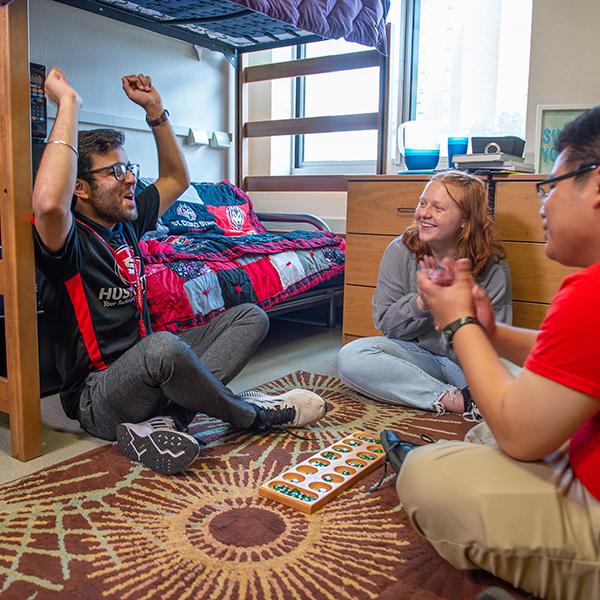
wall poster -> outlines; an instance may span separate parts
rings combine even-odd
[[[588,105],[537,105],[535,148],[535,167],[537,173],[546,174],[550,172],[557,157],[554,145],[562,128],[569,122],[577,117],[587,110],[596,106],[592,104]]]

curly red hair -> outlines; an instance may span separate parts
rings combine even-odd
[[[464,227],[460,231],[457,243],[458,251],[457,258],[470,258],[472,265],[472,272],[474,276],[483,273],[491,256],[497,262],[506,258],[507,254],[505,249],[498,237],[496,229],[487,204],[487,194],[485,184],[479,179],[464,171],[454,170],[448,170],[434,175],[427,185],[433,182],[441,183],[445,188],[448,194],[458,206],[466,220]],[[402,240],[406,247],[414,254],[416,260],[420,260],[426,255],[433,255],[428,245],[420,240],[416,221],[405,229]]]

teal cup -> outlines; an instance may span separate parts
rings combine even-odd
[[[438,165],[440,154],[439,146],[437,149],[404,149],[404,155],[405,165],[408,170],[434,170]]]
[[[467,137],[448,137],[448,164],[450,168],[456,168],[456,165],[452,162],[452,157],[456,155],[466,154],[467,153],[469,138]]]

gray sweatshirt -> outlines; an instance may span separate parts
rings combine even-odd
[[[429,310],[423,312],[417,305],[418,288],[417,281],[417,263],[414,256],[402,242],[402,235],[391,242],[385,252],[380,265],[377,285],[372,301],[375,327],[381,330],[388,338],[414,342],[418,346],[435,354],[446,356],[458,364],[454,351],[448,351],[442,341],[440,332],[434,331],[433,318]],[[508,324],[512,324],[512,297],[510,272],[505,259],[496,264],[490,259],[484,272],[475,278],[477,283],[486,290],[491,300],[497,320]]]

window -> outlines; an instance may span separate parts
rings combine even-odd
[[[532,9],[532,0],[415,0],[412,52],[410,107],[403,120],[431,119],[440,122],[441,139],[448,135],[475,136],[495,136],[514,135],[524,139],[529,68]]]
[[[474,136],[513,135],[524,138],[527,103],[532,9],[532,0],[392,0],[388,21],[394,22],[399,56],[392,57],[404,68],[395,81],[400,104],[392,109],[398,121],[426,119],[439,121],[442,156],[446,154],[444,139],[449,135]],[[325,75],[307,76],[296,82],[292,109],[297,117],[335,115],[378,111],[378,89],[377,68]],[[348,132],[295,136],[293,143],[293,172],[374,173],[375,169],[377,135],[375,131]],[[305,45],[300,58],[355,52],[367,48],[337,40]],[[402,161],[398,155],[396,165]]]
[[[377,67],[357,70],[315,75],[300,78],[296,85],[296,116],[312,117],[378,112],[379,71]],[[315,134],[295,137],[295,168],[304,168],[342,162],[355,164],[366,163],[363,167],[367,172],[374,167],[377,153],[377,132],[373,130]],[[299,58],[312,58],[320,56],[336,55],[369,50],[366,47],[341,40],[330,40],[299,47]]]

